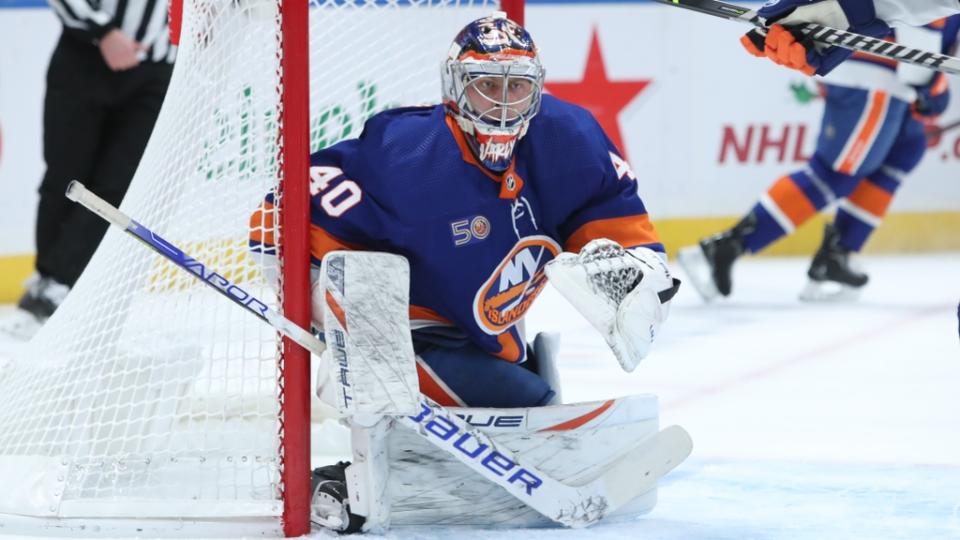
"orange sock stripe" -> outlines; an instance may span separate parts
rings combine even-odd
[[[817,213],[816,208],[802,191],[789,176],[784,176],[777,180],[771,188],[767,192],[770,198],[790,220],[796,227],[800,226]]]
[[[850,203],[879,218],[884,217],[893,198],[893,195],[872,183],[867,181],[861,181],[851,194],[847,198]]]

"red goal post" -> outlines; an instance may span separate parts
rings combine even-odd
[[[9,534],[39,534],[47,530],[75,536],[296,536],[309,532],[310,460],[323,450],[310,448],[312,393],[309,354],[165,261],[111,229],[66,301],[25,350],[0,370],[0,480],[6,487],[0,498],[0,525]],[[439,102],[439,65],[455,33],[468,22],[499,8],[495,1],[458,0],[173,0],[170,31],[179,35],[178,59],[163,108],[121,209],[259,298],[272,298],[286,317],[307,328],[310,322],[309,153],[359,133],[366,118],[388,107]],[[512,19],[522,21],[523,1],[505,0],[502,7]],[[257,221],[250,218],[271,190],[276,204]],[[251,249],[251,240],[278,246],[276,254]]]

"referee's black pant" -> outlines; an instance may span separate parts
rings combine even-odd
[[[47,168],[39,190],[40,197],[36,224],[37,272],[72,287],[92,257],[108,226],[106,222],[64,196],[68,183],[75,178],[112,204],[119,205],[131,181],[156,120],[172,73],[172,64],[145,62],[128,71],[114,72],[108,68],[98,48],[63,34],[50,60],[44,109],[44,156]]]

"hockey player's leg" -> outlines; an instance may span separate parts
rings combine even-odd
[[[499,430],[523,430],[523,440],[529,440],[530,421],[524,411],[536,411],[542,421],[541,407],[517,409],[473,409],[478,412],[495,411],[492,422],[478,422],[495,432],[486,433],[477,427],[473,414],[461,415],[423,397],[415,398],[417,410],[410,414],[403,409],[409,401],[408,391],[419,388],[417,380],[408,381],[414,365],[406,303],[389,301],[389,297],[406,298],[406,283],[401,271],[386,272],[399,282],[383,283],[383,266],[392,262],[387,254],[368,254],[387,258],[374,264],[362,262],[363,254],[334,252],[325,256],[321,272],[321,293],[313,296],[322,312],[327,345],[320,364],[329,372],[320,378],[318,394],[347,417],[351,427],[353,462],[342,470],[347,492],[344,500],[337,469],[317,473],[326,482],[313,509],[315,522],[343,530],[358,521],[351,514],[364,517],[363,531],[383,530],[391,522],[391,463],[408,468],[413,460],[429,466],[436,460],[451,463],[481,485],[493,484],[549,520],[571,527],[588,526],[655,487],[657,479],[681,462],[690,452],[689,436],[679,427],[656,433],[655,407],[650,409],[653,421],[639,424],[643,436],[624,438],[620,429],[613,433],[620,442],[601,462],[591,464],[599,476],[572,486],[556,478],[552,470],[557,466],[552,459],[571,443],[552,432],[582,427],[615,406],[616,401],[589,405],[589,410],[564,408],[557,422],[548,411],[545,439],[560,445],[546,459],[536,451],[531,461],[520,449],[499,439]],[[548,403],[554,394],[536,373],[470,346],[438,347],[420,349],[420,375],[425,392],[433,392],[423,373],[434,374],[444,386],[447,398],[457,402],[519,407]],[[395,422],[405,433],[434,450],[403,451],[404,459],[391,458],[388,440]],[[394,339],[399,332],[409,341]],[[547,463],[551,469],[541,469],[540,463]],[[594,425],[584,428],[593,433]]]
[[[911,118],[904,103],[898,109],[903,120],[896,138],[890,147],[882,164],[867,174],[840,203],[834,223],[826,226],[822,244],[815,254],[808,272],[809,281],[800,294],[801,300],[814,301],[855,299],[868,280],[868,275],[857,269],[850,256],[860,251],[872,233],[881,223],[897,190],[907,176],[919,163],[926,149],[926,141],[921,123]],[[894,104],[903,102],[893,99]]]
[[[424,395],[443,406],[492,407],[535,407],[549,404],[554,398],[554,391],[541,375],[526,368],[526,364],[514,364],[495,357],[471,344],[454,348],[431,346],[423,348],[417,356],[417,364],[420,387]]]
[[[720,296],[728,296],[732,290],[732,270],[734,262],[745,252],[743,237],[756,229],[756,217],[752,211],[742,218],[735,226],[730,229],[703,239],[697,245],[681,248],[678,252],[678,262],[689,278],[695,289],[705,301],[710,301]]]
[[[840,235],[833,223],[826,223],[822,243],[815,254],[807,273],[809,278],[809,282],[800,293],[800,299],[805,301],[846,300],[856,299],[860,289],[868,282],[868,276],[851,266],[850,255],[851,251],[840,245]]]
[[[699,245],[681,249],[678,255],[678,260],[703,298],[708,301],[720,296],[728,296],[732,291],[732,264],[744,253],[758,253],[777,240],[792,233],[838,197],[848,193],[856,182],[856,178],[832,171],[818,149],[805,168],[779,178],[760,198],[748,214],[730,229],[702,240]]]

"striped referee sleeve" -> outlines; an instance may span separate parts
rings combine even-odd
[[[114,22],[114,14],[118,0],[104,0],[97,9],[89,0],[48,0],[51,6],[57,14],[66,28],[73,30],[73,33],[95,40],[99,39],[111,29],[117,26]],[[109,4],[114,4],[111,11]]]
[[[177,49],[169,43],[169,30],[167,0],[48,0],[59,16],[67,32],[83,40],[95,43],[109,31],[116,28],[143,46],[145,51],[142,61],[172,63]]]

